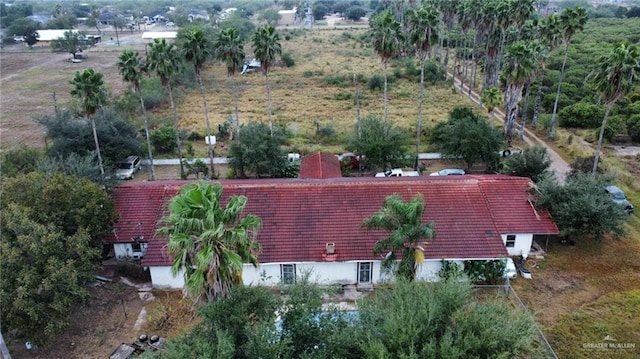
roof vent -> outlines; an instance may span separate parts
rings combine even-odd
[[[331,242],[330,243],[326,243],[326,254],[335,254],[335,243]]]

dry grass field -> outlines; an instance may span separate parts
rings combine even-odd
[[[534,279],[530,281],[519,278],[514,281],[514,286],[543,328],[552,344],[563,358],[635,358],[640,356],[640,269],[640,226],[637,214],[629,220],[629,236],[623,241],[604,240],[601,244],[582,241],[575,246],[561,246],[552,242],[546,259],[530,265]],[[274,120],[286,126],[296,137],[291,145],[303,154],[319,150],[342,151],[339,147],[316,143],[315,136],[316,123],[334,128],[338,137],[352,132],[356,122],[352,78],[354,73],[368,78],[383,71],[377,54],[357,40],[364,30],[345,28],[317,28],[312,30],[285,30],[281,32],[283,52],[291,53],[296,65],[292,67],[275,66],[271,71],[270,78]],[[144,45],[133,41],[124,46],[104,44],[87,51],[89,59],[79,65],[64,61],[70,55],[14,48],[0,51],[0,149],[5,149],[19,143],[37,146],[44,146],[43,129],[31,119],[36,115],[53,112],[53,91],[61,108],[71,104],[69,81],[75,71],[91,67],[103,73],[110,92],[115,95],[122,93],[125,88],[116,68],[117,58],[123,48],[133,48],[144,54]],[[95,318],[101,327],[122,331],[117,335],[101,341],[97,336],[105,334],[82,326],[72,328],[51,346],[50,357],[83,358],[104,358],[119,341],[130,341],[141,333],[131,330],[136,314],[124,321],[118,316],[115,307]],[[213,129],[233,115],[233,93],[223,64],[210,62],[204,73],[210,119]],[[244,75],[236,74],[240,95],[239,108],[241,122],[267,121],[267,103],[264,77],[258,72]],[[406,128],[415,128],[418,98],[418,82],[394,81],[389,86],[389,119],[395,125]],[[454,105],[473,105],[466,97],[457,93],[449,85],[427,86],[423,118],[427,125],[444,119]],[[182,89],[177,108],[181,127],[204,134],[205,130],[200,92],[194,89]],[[640,193],[638,157],[616,160],[609,155],[607,160],[619,167],[624,189],[632,191],[632,201],[640,208]],[[371,91],[363,81],[360,86],[361,115],[384,113],[382,91]],[[582,344],[602,341],[608,334],[621,343],[635,343],[635,351],[614,353],[585,350]],[[569,160],[576,155],[572,146],[559,141],[550,144]],[[152,123],[158,125],[168,118],[167,106],[151,113]],[[74,313],[73,323],[82,324],[90,310]],[[165,167],[159,178],[168,179],[178,170]],[[328,84],[326,80],[344,76],[344,85]],[[71,341],[76,348],[91,345],[92,353],[69,348]],[[133,311],[139,307],[134,296],[130,304]],[[105,304],[97,299],[89,308]],[[20,352],[13,357],[29,357],[28,353]],[[189,326],[188,317],[185,323],[175,325]],[[198,145],[197,152],[204,151]]]

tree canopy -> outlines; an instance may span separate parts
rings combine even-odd
[[[109,195],[98,185],[87,180],[58,173],[47,175],[37,172],[2,180],[0,194],[0,244],[2,251],[0,286],[0,307],[4,325],[10,330],[16,330],[20,336],[35,343],[44,343],[67,327],[72,306],[88,296],[83,286],[92,276],[95,263],[100,257],[102,246],[100,235],[110,231],[118,216]]]
[[[359,137],[357,125],[350,139],[346,149],[352,152],[366,157],[366,165],[373,169],[386,169],[404,166],[413,160],[409,158],[407,145],[408,141],[408,137],[405,133],[391,125],[385,132],[385,126],[381,119],[374,116],[370,116],[361,120],[362,133]]]
[[[521,154],[511,156],[504,162],[504,166],[502,172],[507,174],[531,178],[535,183],[539,182],[550,174],[549,169],[551,165],[551,160],[545,147],[539,146],[527,147]]]
[[[486,119],[474,113],[472,109],[467,107],[456,107],[450,113],[450,119],[445,122],[441,122],[436,125],[432,132],[431,139],[431,143],[437,146],[442,154],[453,157],[460,157],[466,162],[468,170],[472,167],[474,163],[483,162],[490,165],[495,161],[503,144],[502,134],[498,129],[490,125]]]
[[[78,32],[70,31],[66,31],[62,38],[55,39],[51,41],[51,47],[52,51],[57,52],[66,52],[71,54],[74,58],[77,53],[87,48],[86,40],[84,42],[84,35]]]
[[[594,175],[578,172],[568,177],[564,184],[560,184],[552,177],[547,177],[537,185],[537,194],[539,198],[536,204],[539,208],[548,209],[559,228],[561,235],[573,238],[592,238],[598,241],[602,240],[606,234],[618,239],[625,235],[624,224],[628,216],[621,206],[617,205],[605,191],[605,187],[610,184],[610,180],[600,175]]]
[[[285,142],[285,138],[281,131],[278,127],[274,128],[273,137],[269,128],[266,124],[259,122],[250,122],[240,127],[240,134],[241,142],[236,141],[231,144],[229,151],[229,166],[234,172],[237,177],[243,178],[250,174],[256,177],[265,176],[276,177],[280,177],[287,166],[287,162],[286,155],[282,148]]]

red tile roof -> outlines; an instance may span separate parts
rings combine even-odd
[[[385,232],[368,232],[361,227],[362,220],[379,210],[385,197],[396,192],[407,200],[420,193],[424,196],[427,208],[424,221],[434,221],[437,238],[426,246],[425,257],[431,259],[479,259],[507,256],[500,234],[558,234],[557,228],[546,212],[535,211],[527,200],[529,179],[496,175],[477,176],[373,178],[295,179],[253,180],[223,180],[223,203],[232,195],[244,195],[248,197],[245,213],[258,215],[262,220],[262,227],[257,238],[263,248],[258,258],[261,263],[282,262],[322,261],[326,243],[335,242],[337,261],[379,259],[372,254],[372,247],[377,240],[385,236]],[[121,221],[115,226],[119,241],[123,239],[122,233],[138,236],[136,224],[144,222],[141,227],[145,238],[152,238],[142,265],[169,265],[171,260],[166,251],[166,239],[153,236],[154,228],[164,213],[164,203],[179,191],[180,186],[190,182],[178,181],[158,181],[154,182],[134,182],[115,189],[116,208],[121,212]],[[110,242],[116,242],[115,237],[109,236]]]
[[[299,178],[329,178],[342,177],[340,162],[336,156],[331,154],[323,153],[318,152],[314,154],[302,157],[300,168]]]

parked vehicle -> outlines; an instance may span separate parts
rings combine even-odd
[[[610,195],[613,201],[623,207],[626,213],[629,214],[633,213],[634,207],[627,199],[625,193],[621,189],[616,186],[611,185],[605,188],[606,192]]]
[[[439,170],[441,171],[431,173],[430,176],[439,176],[458,175],[465,175],[466,172],[462,169],[442,169],[444,170]]]
[[[116,163],[116,177],[121,180],[132,179],[135,177],[135,173],[140,170],[142,166],[140,158],[137,156],[129,156],[123,161]]]
[[[407,177],[420,176],[420,173],[417,171],[403,171],[402,169],[396,168],[395,169],[387,170],[376,174],[375,177]]]

